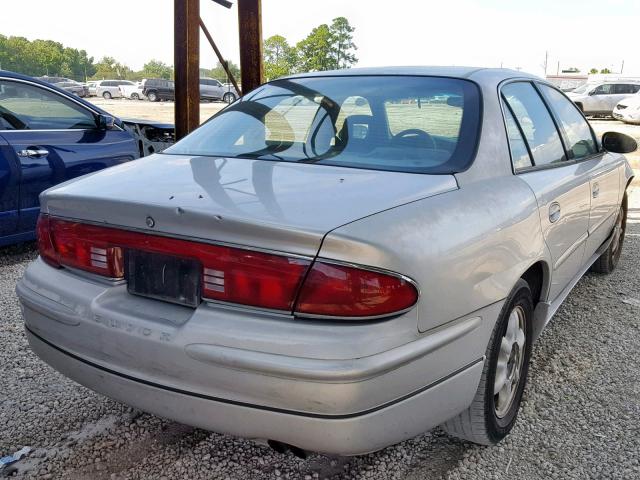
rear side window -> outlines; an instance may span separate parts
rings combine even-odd
[[[640,87],[640,85],[632,84],[616,84],[614,87],[614,92],[612,93],[621,94],[633,94],[637,92]]]
[[[560,136],[553,120],[541,97],[531,83],[525,82],[518,82],[505,85],[502,89],[502,96],[513,116],[517,121],[523,133],[531,151],[535,166],[551,164],[566,160],[564,148]]]
[[[567,142],[567,148],[571,153],[572,159],[578,159],[597,153],[597,148],[591,130],[587,122],[578,110],[574,103],[569,100],[558,91],[545,85],[540,85],[540,89],[547,98],[551,107],[559,120]]]
[[[526,143],[518,126],[510,110],[507,108],[505,112],[506,127],[508,136],[511,155],[513,164],[515,171],[519,171],[534,166],[528,151]]]

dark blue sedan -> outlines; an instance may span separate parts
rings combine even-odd
[[[0,246],[34,239],[36,222],[39,212],[39,195],[43,190],[64,181],[140,157],[140,144],[120,121],[94,105],[55,86],[35,79],[14,73],[0,70]]]

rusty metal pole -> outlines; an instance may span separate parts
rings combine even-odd
[[[198,126],[200,122],[199,117],[199,105],[200,101],[199,86],[199,0],[174,0],[174,54],[175,76],[175,125],[176,139],[180,139]]]
[[[202,30],[213,49],[220,63],[224,69],[227,75],[237,92],[241,95],[242,93],[238,85],[234,76],[230,70],[229,71],[228,63],[223,57],[220,51],[214,41],[209,31],[201,18],[200,20],[200,26]]]
[[[261,9],[261,0],[238,0],[238,10],[240,49],[241,87],[243,94],[245,94],[261,85],[264,81],[263,68],[263,55],[262,32]]]

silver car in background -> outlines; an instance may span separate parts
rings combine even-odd
[[[238,92],[231,86],[226,86],[216,79],[208,78],[200,78],[200,96],[201,100],[211,101],[218,100],[223,101],[226,103],[232,103],[238,96]]]
[[[628,80],[624,81],[610,81],[586,84],[566,94],[586,115],[611,115],[618,103],[622,100],[640,91],[640,81]]]
[[[633,174],[623,154],[637,148],[633,139],[611,131],[598,140],[584,116],[564,94],[541,79],[510,70],[455,67],[355,69],[300,75],[269,82],[232,104],[166,151],[59,185],[42,194],[38,228],[40,257],[29,266],[17,287],[30,346],[46,362],[82,385],[148,412],[207,429],[249,438],[268,439],[274,448],[352,455],[374,451],[442,425],[450,434],[481,444],[495,444],[508,434],[517,420],[533,343],[585,271],[612,272],[620,257],[626,225],[627,189]]]

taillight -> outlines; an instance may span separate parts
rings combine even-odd
[[[60,267],[55,249],[52,242],[51,235],[50,220],[48,215],[41,214],[38,218],[36,230],[37,241],[39,253],[42,259],[51,265],[58,268]]]
[[[215,251],[203,259],[203,297],[213,300],[255,306],[262,308],[291,311],[299,285],[307,269],[311,262],[309,260],[293,258],[259,252],[223,247],[214,247]]]
[[[418,298],[418,291],[412,282],[402,276],[349,266],[316,261],[306,278],[296,303],[295,313],[303,316],[320,317],[360,318],[367,317],[380,317],[402,312],[413,306]]]
[[[53,218],[42,214],[37,223],[38,244],[41,257],[54,267],[66,266],[117,279],[124,278],[124,256],[128,249],[175,256],[196,261],[201,267],[201,293],[203,299],[295,313],[300,316],[344,318],[364,318],[388,316],[405,311],[416,303],[419,292],[410,280],[400,275],[357,267],[311,260],[220,245],[216,245]]]

